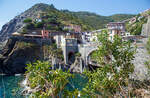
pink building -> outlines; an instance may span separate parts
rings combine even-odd
[[[43,30],[41,32],[42,34],[42,38],[49,38],[49,36],[51,32],[47,30]]]

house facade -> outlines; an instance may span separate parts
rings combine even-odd
[[[109,40],[113,41],[115,35],[124,36],[125,36],[126,32],[125,34],[125,23],[123,22],[109,22],[111,23],[107,24],[107,27],[109,36]]]

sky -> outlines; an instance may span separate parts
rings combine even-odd
[[[34,5],[34,4],[39,3],[43,3],[52,4],[58,9],[67,9],[71,11],[87,11],[97,13],[97,14],[107,16],[120,13],[127,14],[137,14],[145,10],[150,8],[150,0],[0,0],[0,31],[2,26],[3,25],[8,22],[16,16],[23,12]]]

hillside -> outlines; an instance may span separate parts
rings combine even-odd
[[[77,18],[81,19],[82,22],[87,25],[91,27],[92,30],[100,29],[105,27],[105,25],[109,22],[115,22],[122,21],[128,19],[129,19],[135,16],[136,15],[126,14],[115,14],[111,16],[102,16],[97,14],[84,11],[76,12],[71,12],[67,10],[61,10],[66,13],[71,14],[74,16],[79,17]]]
[[[108,17],[110,18],[114,21],[116,22],[117,21],[123,21],[127,19],[129,19],[135,16],[136,15],[126,14],[116,14]]]
[[[114,21],[110,18],[105,16],[101,16],[94,13],[86,12],[81,11],[83,12],[71,12],[66,10],[62,11],[69,14],[73,14],[71,15],[78,17],[80,19],[81,19],[82,22],[90,27],[90,29],[98,29],[106,27],[105,26],[105,24],[106,24],[111,21]]]
[[[35,5],[26,11],[17,16],[9,22],[5,24],[0,32],[0,40],[5,40],[7,36],[14,32],[19,31],[21,31],[25,24],[23,21],[28,18],[31,18],[34,23],[36,19],[39,18],[39,14],[43,18],[44,15],[44,21],[41,22],[43,23],[34,24],[29,24],[33,26],[34,25],[36,28],[41,29],[44,24],[46,23],[48,29],[52,29],[61,30],[63,26],[63,25],[70,24],[74,24],[79,25],[81,26],[83,31],[99,29],[104,28],[105,26],[108,22],[117,21],[121,21],[125,19],[127,19],[133,17],[133,15],[122,15],[104,16],[98,15],[94,13],[86,12],[73,12],[66,10],[60,10],[56,9],[53,5],[50,5],[41,3]]]
[[[143,24],[147,23],[148,18],[150,15],[150,9],[148,10],[147,10],[139,14],[132,18],[126,23],[128,33],[129,32],[131,32],[131,34],[135,35],[139,35],[143,32],[142,31]]]

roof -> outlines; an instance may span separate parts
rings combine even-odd
[[[124,24],[126,22],[109,22],[109,24]]]
[[[29,34],[25,34],[22,36],[31,37],[42,37],[42,35],[37,35]]]
[[[111,22],[106,25],[116,25],[125,24],[125,22]]]
[[[13,32],[15,33],[12,33],[12,35],[21,35],[21,34],[17,32]]]

